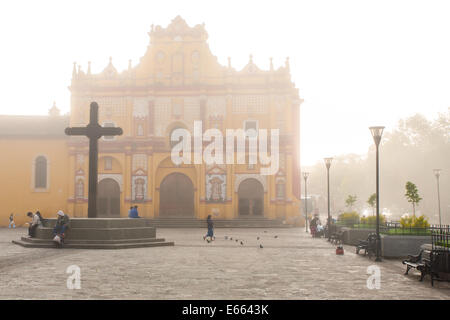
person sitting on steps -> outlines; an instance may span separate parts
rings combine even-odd
[[[35,214],[31,213],[33,212],[29,212],[28,211],[27,216],[31,218],[32,220],[29,224],[28,232],[28,236],[31,238],[35,237],[36,233],[36,229],[37,229],[40,224],[41,226],[41,221],[39,215]]]
[[[69,228],[70,220],[69,216],[66,214],[61,210],[60,209],[57,213],[58,218],[57,219],[56,224],[53,230],[53,234],[56,239],[60,238],[60,241],[56,240],[54,240],[58,242],[63,245],[64,241],[65,235],[68,228]]]

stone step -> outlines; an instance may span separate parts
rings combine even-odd
[[[71,226],[67,233],[67,240],[110,240],[114,239],[118,240],[125,239],[131,239],[154,238],[156,237],[156,231],[155,227],[146,227],[124,228],[76,228]],[[53,239],[53,228],[46,227],[44,228],[40,227],[36,229],[36,238],[47,239]]]
[[[149,227],[151,219],[140,218],[142,219],[119,218],[70,218],[70,224],[71,228],[91,228],[95,229],[112,228],[130,228]],[[56,223],[56,219],[45,219],[45,223],[44,226],[50,228],[54,227]]]
[[[88,244],[84,243],[74,244],[67,242],[62,248],[75,249],[123,249],[134,248],[151,247],[170,246],[174,246],[174,242],[143,242],[135,243],[137,242],[127,243],[117,243],[113,244],[109,243],[98,244]],[[12,242],[18,245],[29,248],[55,248],[53,241],[48,241],[44,243],[32,243],[20,240],[13,240]]]
[[[279,228],[283,228],[290,227],[290,225],[284,224],[279,220],[257,219],[238,219],[234,220],[213,220],[215,228]],[[175,219],[165,218],[160,218],[151,220],[151,225],[157,228],[206,228],[206,220],[187,219],[179,218]]]
[[[67,240],[66,243],[69,244],[117,244],[136,243],[159,242],[163,242],[166,240],[163,238],[145,238],[141,239],[133,239],[111,240]],[[47,239],[30,238],[26,237],[21,237],[21,241],[29,243],[38,244],[44,244],[53,243],[51,240]]]

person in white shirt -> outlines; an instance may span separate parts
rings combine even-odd
[[[29,237],[35,237],[35,232],[37,228],[41,223],[41,220],[39,216],[39,215],[31,213],[33,212],[28,212],[27,215],[28,217],[32,218],[31,224],[30,222],[29,225],[29,229],[28,231]]]

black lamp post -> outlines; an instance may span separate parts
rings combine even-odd
[[[379,230],[379,146],[383,132],[385,126],[375,126],[369,128],[373,137],[376,147],[376,234],[377,238],[376,249],[376,257],[375,261],[379,262],[381,259],[380,254],[381,256],[381,240]]]
[[[441,215],[440,198],[439,181],[439,180],[441,169],[435,169],[433,170],[437,180],[437,187],[438,201],[439,219],[439,225],[442,226]]]
[[[307,217],[308,219],[307,213],[308,215],[307,208],[308,210],[307,201],[307,179],[309,175],[309,172],[303,172],[303,176],[305,181],[305,232],[308,232],[308,228],[307,226],[308,222]]]
[[[329,157],[330,158],[324,158],[324,160],[327,170],[327,189],[328,209],[328,216],[327,223],[328,237],[328,241],[332,240],[331,239],[330,225],[331,225],[330,205],[330,186],[329,171],[333,158]]]

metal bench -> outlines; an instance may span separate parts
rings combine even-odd
[[[371,256],[376,254],[377,236],[375,233],[370,233],[367,239],[368,240],[359,240],[359,242],[357,246],[356,247],[356,254],[359,254],[360,250],[364,250],[364,255],[368,254],[370,259],[372,257]]]
[[[333,233],[330,238],[331,243],[338,244],[342,244],[343,242],[343,236],[344,232],[342,231],[338,231]]]
[[[426,249],[422,249],[418,255],[408,255],[408,259],[404,260],[403,261],[402,263],[407,266],[406,270],[405,275],[408,275],[409,270],[413,268],[414,268],[421,272],[421,275],[420,280],[421,282],[426,274],[430,274],[431,270],[432,251]]]

